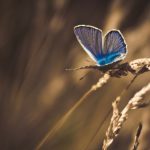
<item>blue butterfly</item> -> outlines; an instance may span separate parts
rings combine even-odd
[[[121,34],[119,30],[112,30],[107,33],[102,40],[102,30],[99,29],[93,26],[87,25],[79,25],[74,27],[74,32],[78,41],[81,45],[87,54],[95,61],[97,66],[106,66],[122,60],[126,57],[127,53],[127,47],[124,39],[122,34]]]

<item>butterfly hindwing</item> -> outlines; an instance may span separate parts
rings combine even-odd
[[[74,32],[77,38],[77,39],[83,48],[93,60],[97,63],[97,59],[102,53],[102,31],[99,29],[95,27],[87,25],[79,25],[74,28]]]
[[[116,62],[120,60],[124,59],[127,53],[126,44],[124,39],[121,33],[119,33],[121,32],[117,30],[113,30],[109,32],[108,32],[105,37],[104,40],[104,44],[103,49],[104,49],[103,51],[105,56],[108,56],[110,63],[112,62]]]

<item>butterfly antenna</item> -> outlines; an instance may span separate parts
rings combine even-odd
[[[97,136],[101,129],[103,125],[109,116],[112,111],[112,107],[110,108],[109,109],[109,110],[102,121],[101,122],[96,130],[94,134],[87,145],[84,149],[85,150],[89,149],[88,148],[93,142],[96,136]],[[119,102],[120,100],[123,95],[129,88],[138,76],[140,74],[137,73],[126,87],[121,93],[120,96],[119,96],[115,99],[119,99]]]
[[[64,70],[69,71],[75,71],[83,69],[95,69],[99,70],[99,67],[95,65],[91,65],[87,66],[84,66],[76,68],[69,68],[69,69],[67,68]]]

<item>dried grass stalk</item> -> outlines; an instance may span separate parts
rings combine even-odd
[[[137,150],[137,149],[139,145],[139,139],[142,129],[142,123],[139,123],[139,125],[137,129],[136,134],[134,138],[134,143],[132,148],[130,149],[133,150]]]
[[[119,103],[118,99],[115,100],[112,105],[113,107],[113,113],[110,124],[106,133],[106,138],[104,139],[103,146],[103,150],[107,150],[108,148],[112,143],[117,136],[118,136],[119,132],[123,125],[126,120],[127,120],[130,109],[131,110],[140,108],[147,105],[143,102],[143,97],[149,90],[150,92],[150,82],[148,85],[144,87],[131,98],[128,103],[122,111],[120,113],[118,107]]]
[[[145,66],[145,69],[150,70],[150,58],[140,58],[142,59],[137,59],[130,62],[129,65],[131,68],[131,69],[136,71],[139,70],[144,66]]]
[[[89,89],[79,100],[79,101],[72,106],[66,114],[61,117],[59,121],[55,124],[53,128],[50,129],[37,146],[36,149],[39,150],[47,140],[51,138],[60,130],[64,123],[68,120],[71,115],[81,104],[93,91],[95,91],[100,88],[105,84],[107,83],[111,76],[112,77],[119,77],[126,76],[128,73],[129,72],[133,74],[137,74],[136,73],[143,68],[141,72],[142,73],[149,71],[150,71],[150,58],[146,58],[142,59],[139,59],[132,61],[129,63],[125,63],[117,66],[117,68],[111,69],[112,68],[107,68],[105,69],[98,66],[85,66],[73,69],[67,69],[65,70],[70,70],[89,69],[96,69],[100,71],[100,72],[105,74],[104,75],[102,78],[100,78],[98,82]],[[115,126],[121,126],[121,122],[119,125],[119,122],[123,120],[120,119],[126,120],[126,116],[124,116],[120,117],[119,111],[117,105],[117,100],[115,104],[115,101],[113,105],[114,110],[113,117],[116,124],[111,122],[113,122],[113,119],[111,120],[110,129],[109,128],[110,132],[113,127],[113,130]],[[117,133],[117,130],[114,132],[111,137],[110,134],[107,130],[107,132],[108,140],[107,138],[104,142],[104,145],[109,145],[112,143],[113,139],[114,133]],[[127,110],[123,110],[123,113],[128,112],[129,107]],[[118,98],[120,99],[119,96]],[[109,142],[110,144],[107,143]],[[118,125],[117,123],[118,121]]]
[[[41,148],[46,141],[49,140],[61,129],[65,122],[69,119],[71,115],[81,104],[92,92],[97,90],[107,83],[110,78],[110,75],[108,74],[104,74],[104,76],[100,78],[96,84],[92,86],[91,87],[78,101],[70,108],[66,114],[61,117],[59,121],[55,124],[53,128],[50,128],[50,129],[40,142],[35,149],[37,150],[41,149]]]

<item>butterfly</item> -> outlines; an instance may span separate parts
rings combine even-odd
[[[114,63],[118,63],[119,62],[125,58],[127,54],[127,46],[123,37],[123,36],[119,30],[116,30],[114,29],[110,31],[102,38],[102,30],[93,26],[87,25],[78,25],[74,27],[74,32],[78,41],[85,51],[90,57],[95,63],[96,61],[96,66],[100,66],[101,67],[110,65]]]

